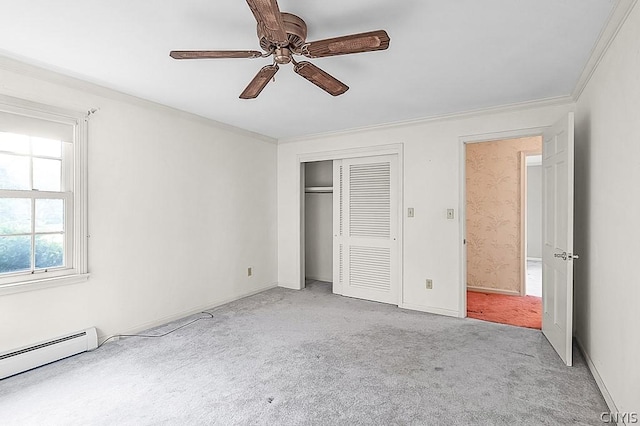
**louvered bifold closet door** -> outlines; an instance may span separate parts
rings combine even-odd
[[[336,273],[334,279],[336,292],[347,296],[394,304],[398,304],[398,203],[397,156],[380,156],[342,160],[333,172],[338,189],[334,203],[335,207],[334,229],[336,261]]]

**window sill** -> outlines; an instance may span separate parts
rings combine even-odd
[[[44,289],[61,286],[77,284],[87,281],[90,275],[91,274],[76,274],[74,275],[70,275],[25,281],[0,286],[0,296]]]

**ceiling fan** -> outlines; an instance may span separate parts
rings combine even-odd
[[[170,56],[175,59],[260,58],[265,58],[273,55],[273,64],[263,67],[240,95],[240,99],[252,99],[257,97],[279,70],[279,65],[292,63],[295,72],[333,96],[337,96],[346,92],[349,87],[308,61],[297,62],[293,55],[302,55],[308,58],[318,58],[388,49],[390,39],[386,31],[380,30],[309,42],[306,41],[307,31],[306,23],[298,16],[280,11],[276,0],[246,0],[257,21],[257,30],[260,46],[266,53],[255,50],[189,51],[171,51]]]

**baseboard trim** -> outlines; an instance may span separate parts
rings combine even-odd
[[[460,316],[458,311],[454,310],[447,309],[435,307],[420,305],[407,303],[403,303],[397,306],[400,307],[398,308],[417,311],[446,316],[459,318]]]
[[[277,287],[285,288],[293,290],[301,290],[301,288],[300,284],[282,283],[277,283]]]
[[[596,367],[589,355],[585,349],[580,339],[576,335],[575,338],[578,348],[582,354],[592,375],[593,376],[600,391],[611,413],[617,413],[619,412],[615,403]],[[618,423],[619,425],[624,426],[624,423]]]
[[[144,323],[117,333],[109,334],[98,334],[98,343],[111,336],[121,334],[136,334],[151,328],[160,326],[176,320],[227,304],[244,298],[249,297],[274,288],[278,287],[277,283],[272,283],[270,284],[249,292],[243,293],[235,297],[219,300],[212,301],[194,308]]]
[[[491,288],[477,287],[467,286],[467,290],[469,291],[487,293],[501,294],[506,295],[514,296],[518,296],[522,295],[517,291],[515,291],[496,289]]]
[[[333,281],[333,277],[327,278],[328,277],[320,278],[311,276],[307,276],[306,279],[318,281],[331,283]]]

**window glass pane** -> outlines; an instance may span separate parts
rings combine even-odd
[[[43,268],[60,267],[64,265],[64,250],[63,246],[64,242],[64,236],[60,234],[56,234],[54,235],[36,235],[35,240],[35,256],[36,268]]]
[[[64,231],[64,201],[60,199],[35,199],[35,232],[60,232]]]
[[[42,191],[61,191],[61,160],[57,160],[34,158],[33,161],[33,188]]]
[[[10,133],[4,132],[0,132],[0,151],[7,151],[24,154],[29,154],[29,137],[25,135],[21,135]]]
[[[29,157],[18,156],[7,154],[0,154],[0,189],[17,190],[30,190],[30,172]]]
[[[0,273],[16,272],[21,271],[30,270],[31,252],[31,236],[13,236],[11,237],[0,237]]]
[[[31,233],[31,199],[0,198],[0,234],[5,235],[27,233]]]
[[[35,156],[43,156],[61,158],[61,141],[54,140],[35,137],[31,137],[32,149],[32,154]]]

